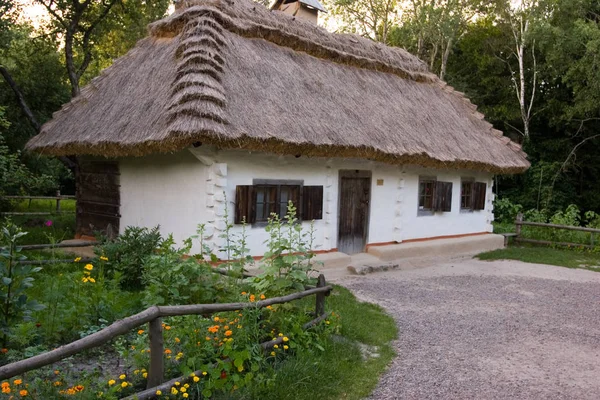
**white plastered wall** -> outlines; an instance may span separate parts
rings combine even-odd
[[[492,232],[492,175],[473,171],[437,170],[406,166],[392,166],[365,160],[323,159],[275,155],[242,151],[218,151],[206,145],[170,155],[158,155],[120,160],[121,180],[121,232],[128,225],[152,227],[160,224],[163,235],[172,233],[178,242],[196,233],[197,224],[206,224],[207,242],[215,251],[223,246],[220,236],[226,227],[225,210],[231,223],[233,219],[236,186],[253,184],[253,179],[303,180],[305,185],[322,185],[324,189],[323,220],[315,221],[315,250],[329,250],[337,247],[338,199],[339,171],[343,169],[371,170],[372,178],[368,243],[384,243],[412,239],[486,232]],[[418,176],[435,176],[438,180],[453,182],[452,212],[418,217]],[[460,177],[471,178],[487,183],[486,209],[482,211],[466,212],[460,210]],[[266,249],[264,242],[268,237],[263,227],[247,226],[248,246],[252,255],[262,255]],[[232,232],[239,235],[242,227],[234,225]],[[192,251],[200,251],[197,244]]]

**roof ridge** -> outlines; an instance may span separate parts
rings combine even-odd
[[[314,25],[283,13],[268,10],[259,4],[254,3],[249,9],[243,0],[203,0],[164,19],[150,24],[149,28],[150,34],[156,37],[173,37],[179,34],[190,20],[203,15],[209,15],[224,28],[242,37],[263,39],[275,44],[308,54],[314,57],[365,69],[391,73],[404,79],[431,83],[439,81],[438,77],[427,70],[427,66],[419,59],[402,49],[382,45],[356,35],[334,34]],[[415,69],[409,69],[403,62],[411,65]]]

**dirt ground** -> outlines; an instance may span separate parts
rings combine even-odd
[[[412,270],[388,272],[344,279],[339,283],[351,289],[359,298],[380,304],[396,319],[401,334],[395,344],[398,355],[372,395],[371,399],[600,399],[600,273],[513,261],[485,262],[469,258]]]

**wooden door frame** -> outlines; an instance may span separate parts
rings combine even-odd
[[[365,240],[363,252],[366,250],[368,244],[370,223],[372,192],[372,170],[346,169],[340,169],[338,175],[338,184],[337,219],[337,227],[336,225],[337,233],[337,247],[339,250],[340,242],[340,232],[341,206],[341,198],[342,178],[367,178],[369,183],[369,197],[367,210],[367,214],[365,222]]]

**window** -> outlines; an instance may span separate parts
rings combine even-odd
[[[433,199],[435,186],[436,182],[436,178],[426,177],[428,178],[420,178],[419,183],[419,205],[418,210],[421,211],[429,212],[433,211]]]
[[[484,210],[486,200],[487,184],[483,182],[475,182],[470,179],[463,179],[461,182],[461,210]]]
[[[297,209],[297,218],[301,220],[315,220],[322,219],[323,186],[303,186],[303,181],[291,180],[274,180],[254,179],[254,185],[241,185],[236,187],[236,199],[234,223],[240,224],[244,221],[248,223],[266,223],[273,213],[283,219],[287,213],[287,208],[290,200]]]
[[[461,182],[461,210],[472,210],[473,194],[473,185],[474,183],[472,179],[462,179]]]
[[[436,178],[428,177],[421,177],[419,181],[419,198],[418,215],[431,215],[435,212],[450,212],[452,205],[452,182],[445,182],[437,181]]]

